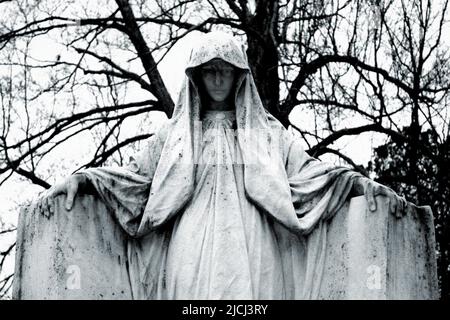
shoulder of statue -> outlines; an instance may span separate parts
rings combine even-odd
[[[270,113],[268,112],[266,112],[268,120],[269,125],[271,128],[272,129],[277,130],[281,132],[287,132],[286,128],[281,124],[281,122]]]

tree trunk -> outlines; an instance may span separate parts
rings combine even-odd
[[[255,14],[250,17],[247,21],[246,31],[248,43],[248,48],[247,53],[249,62],[254,79],[263,104],[268,111],[282,122],[287,127],[287,119],[283,119],[282,114],[279,109],[279,87],[278,64],[279,60],[277,47],[278,31],[277,21],[278,21],[278,1],[259,0],[256,4]]]

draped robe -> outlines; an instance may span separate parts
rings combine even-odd
[[[298,140],[264,109],[260,99],[243,50],[231,37],[213,32],[205,35],[202,41],[193,49],[186,72],[186,76],[172,119],[148,140],[146,148],[124,168],[90,168],[77,173],[84,175],[130,238],[128,242],[128,259],[133,298],[140,299],[311,299],[317,297],[323,272],[327,227],[327,223],[345,202],[358,174],[346,168],[333,166],[313,158],[306,153]],[[238,71],[234,96],[235,110],[222,112],[202,110],[198,87],[195,78],[197,68],[214,58],[220,58],[233,65]]]

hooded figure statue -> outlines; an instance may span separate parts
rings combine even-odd
[[[318,297],[323,273],[327,236],[327,222],[342,206],[360,175],[346,168],[329,165],[311,157],[305,152],[299,141],[265,110],[258,93],[243,48],[228,34],[212,32],[205,35],[191,53],[182,88],[172,118],[150,138],[146,147],[126,168],[91,168],[76,173],[83,175],[129,237],[127,252],[128,270],[134,299],[313,299]],[[227,98],[228,110],[214,110],[207,107],[204,77],[219,72],[210,66],[216,62],[228,68],[219,71],[233,76],[233,87]]]

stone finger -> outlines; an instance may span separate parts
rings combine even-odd
[[[407,212],[408,207],[408,203],[406,199],[404,198],[406,197],[402,197],[401,199],[403,208],[402,215],[403,216],[405,216]]]
[[[67,211],[70,211],[72,208],[74,197],[75,195],[72,190],[69,190],[66,196],[65,207]]]
[[[39,199],[36,207],[39,213],[42,213],[42,202],[45,200],[43,199]]]
[[[46,205],[45,207],[47,215],[47,217],[50,217],[51,213],[51,209],[50,209],[52,198],[53,197],[47,197],[46,201]]]
[[[52,197],[49,202],[49,209],[50,215],[53,215],[54,213],[55,199]]]
[[[396,197],[391,195],[389,198],[389,204],[390,212],[396,216],[397,218],[397,202],[395,198]]]
[[[47,202],[48,198],[46,197],[44,197],[41,203],[41,211],[44,216],[48,216]]]
[[[371,183],[369,183],[367,187],[366,193],[368,198],[368,202],[370,211],[376,211],[377,207],[376,199],[375,198],[375,194],[376,190],[373,184]]]
[[[399,197],[396,198],[397,207],[396,216],[397,218],[401,218],[403,214],[404,209],[403,204],[403,203]]]

